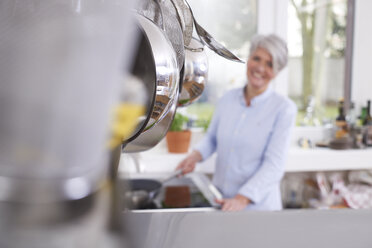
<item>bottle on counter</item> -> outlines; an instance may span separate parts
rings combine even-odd
[[[365,144],[363,142],[363,126],[359,115],[358,119],[356,116],[355,107],[354,101],[350,103],[350,108],[348,112],[348,114],[346,118],[348,123],[349,129],[349,133],[353,141],[353,148],[358,149],[360,149],[365,148]]]
[[[342,99],[341,98],[338,104],[338,115],[335,122],[336,128],[335,138],[342,138],[348,135],[348,125],[346,119],[344,107],[344,100]]]
[[[350,106],[347,116],[346,114],[346,119],[349,124],[355,126],[357,121],[356,111],[354,102],[350,102]]]
[[[340,122],[345,122],[346,120],[346,118],[344,108],[344,100],[345,99],[341,98],[338,103],[338,116],[336,118],[336,123],[337,121]]]
[[[339,149],[337,150],[350,149],[354,147],[353,137],[350,137],[350,133],[349,126],[346,120],[345,112],[344,107],[344,101],[342,98],[339,102],[338,107],[338,116],[336,117],[335,124],[335,132],[334,136],[330,141],[328,146],[332,149]]]
[[[359,126],[363,126],[367,116],[367,107],[362,107],[361,109],[361,113],[359,117],[358,118],[359,122],[358,123]]]
[[[363,125],[364,123],[364,125],[368,125],[372,124],[372,119],[370,111],[371,106],[371,102],[369,99],[367,102],[366,113],[366,115],[364,121]]]
[[[370,110],[371,106],[371,102],[369,99],[367,102],[366,115],[365,120],[364,118],[363,125],[364,125],[366,130],[365,129],[364,143],[368,146],[372,146],[372,118]]]

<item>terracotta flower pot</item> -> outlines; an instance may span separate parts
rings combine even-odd
[[[184,131],[168,131],[166,138],[167,142],[168,150],[171,153],[187,153],[189,148],[191,137],[191,132],[190,130],[186,130]]]

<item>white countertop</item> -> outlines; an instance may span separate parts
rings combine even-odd
[[[334,170],[349,170],[372,169],[372,148],[360,150],[334,150],[327,148],[320,148],[304,149],[297,147],[292,147],[289,151],[285,172],[327,171]],[[141,173],[168,173],[174,170],[178,163],[187,156],[187,153],[181,154],[168,153],[165,142],[163,140],[159,145],[150,150],[143,152],[134,154],[138,159],[140,166]],[[137,172],[135,164],[134,166],[133,154],[122,154],[120,165],[120,172],[132,173]],[[211,174],[213,174],[216,155],[214,154],[213,156],[204,162],[197,165],[196,171]]]
[[[329,137],[331,129],[319,127],[296,127],[292,135],[292,139],[285,170],[289,172],[324,171],[339,170],[349,170],[372,169],[372,148],[357,150],[334,150],[327,148],[314,148],[304,149],[297,146],[297,141],[301,138],[309,139],[314,144],[318,141]],[[168,173],[174,170],[178,163],[187,156],[187,153],[181,154],[175,154],[167,152],[167,146],[164,138],[158,145],[148,151],[132,154],[122,154],[119,171],[123,173],[133,173],[137,172],[133,157],[137,157],[141,169],[141,173]],[[214,170],[216,154],[204,162],[197,165],[196,171],[212,174]],[[196,131],[192,133],[191,147],[200,141],[204,134]]]
[[[338,170],[351,170],[368,169],[372,169],[372,148],[359,150],[354,149],[348,150],[334,150],[327,148],[323,148],[303,149],[296,147],[292,147],[289,151],[286,168],[286,172],[307,171],[315,171]]]

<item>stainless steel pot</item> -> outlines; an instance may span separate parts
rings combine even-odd
[[[184,61],[184,42],[182,29],[181,24],[178,18],[178,11],[175,7],[172,1],[168,0],[138,0],[138,12],[142,15],[153,21],[157,25],[162,28],[166,36],[170,41],[175,52],[176,52],[178,67],[182,68]]]
[[[124,143],[127,143],[135,139],[145,128],[150,119],[153,109],[155,101],[157,87],[156,83],[156,69],[155,60],[154,60],[151,46],[149,40],[142,29],[138,26],[139,31],[138,46],[134,58],[134,62],[132,66],[131,72],[133,76],[143,82],[143,86],[142,91],[144,91],[146,96],[145,106],[145,110],[142,115],[137,120],[136,126],[130,136],[123,138],[125,139]],[[132,94],[136,95],[142,94],[141,89],[135,89],[139,92],[132,92]]]
[[[142,36],[141,45],[138,56],[143,57],[136,73],[141,76],[147,86],[149,93],[149,99],[152,99],[150,103],[150,112],[140,118],[136,133],[124,142],[125,146],[124,151],[136,152],[148,149],[157,144],[165,135],[173,118],[176,104],[178,100],[179,88],[180,69],[177,64],[176,54],[170,42],[161,28],[147,18],[137,14],[136,17],[141,30]],[[151,146],[146,145],[147,141],[140,138],[149,132],[154,132],[157,138],[151,140]],[[162,132],[150,131],[154,126],[162,121]],[[140,143],[140,149],[136,144],[138,139],[141,139]]]
[[[189,105],[197,100],[201,95],[204,90],[208,77],[208,59],[204,49],[204,45],[197,39],[193,38],[188,46],[185,50],[185,60],[183,80],[182,89],[178,102],[178,106],[185,106]]]
[[[167,114],[162,120],[151,129],[142,133],[135,139],[127,144],[123,143],[123,152],[139,152],[148,150],[157,145],[166,134],[175,116],[176,110],[177,101],[173,101],[170,111]],[[178,91],[177,93],[177,99],[178,97]]]
[[[164,33],[157,25],[147,18],[137,14],[137,19],[141,27],[142,31],[148,40],[148,44],[151,48],[152,58],[154,62],[146,65],[153,66],[152,70],[156,73],[156,77],[150,81],[145,83],[155,85],[156,89],[154,97],[153,108],[148,121],[144,130],[148,130],[165,117],[169,111],[174,100],[176,100],[179,81],[179,70],[176,59],[176,55],[169,40],[167,38]]]

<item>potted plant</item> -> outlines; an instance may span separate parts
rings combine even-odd
[[[188,152],[189,147],[191,138],[191,131],[187,129],[187,123],[190,119],[188,117],[177,112],[169,130],[166,136],[168,151],[171,153],[184,153]]]

